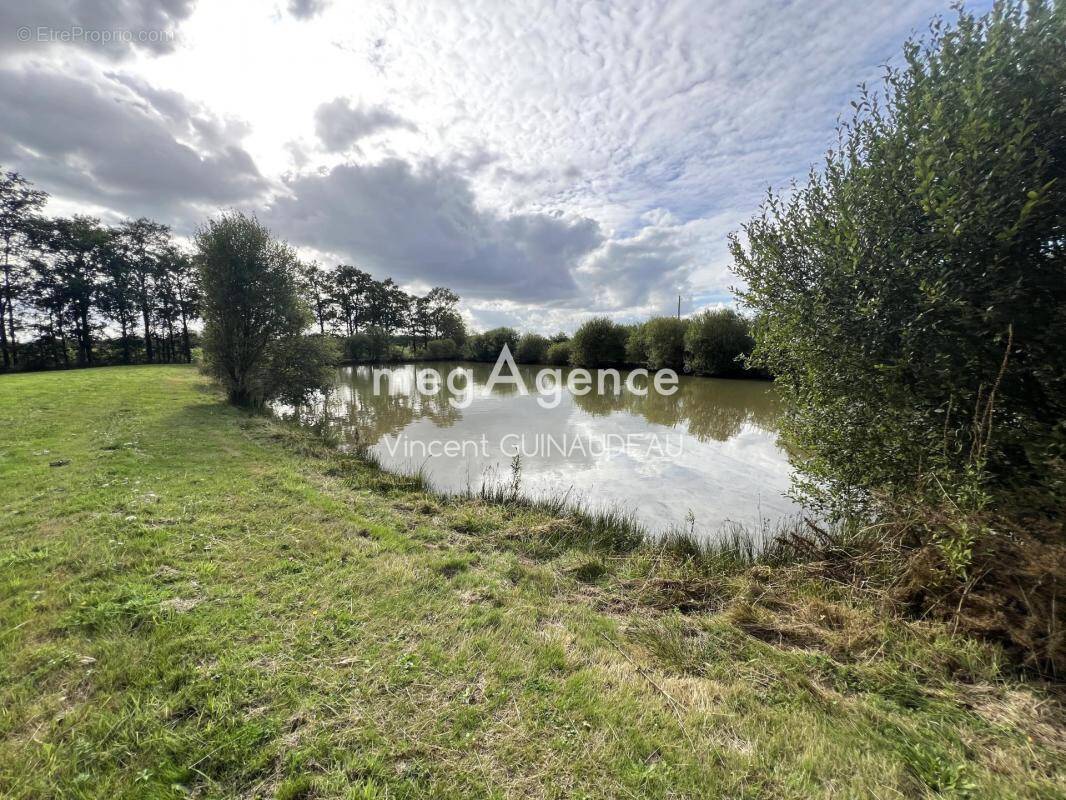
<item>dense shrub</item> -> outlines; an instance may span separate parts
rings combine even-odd
[[[893,593],[906,607],[999,640],[1031,666],[1060,674],[1066,668],[1061,589],[1066,571],[1061,514],[1066,497],[1066,228],[1066,4],[999,3],[981,20],[961,10],[956,27],[935,24],[928,44],[907,43],[904,68],[887,73],[884,100],[862,96],[822,172],[784,198],[774,196],[731,244],[737,271],[749,286],[742,298],[758,311],[754,360],[773,371],[789,405],[783,431],[795,444],[806,495],[841,513],[877,516],[882,551],[867,563],[891,564]]]
[[[597,317],[583,323],[571,339],[571,363],[576,366],[589,367],[614,367],[624,364],[626,360],[626,346],[629,333],[626,327],[616,323],[605,317]]]
[[[570,364],[571,350],[570,342],[565,340],[557,342],[551,344],[548,348],[545,355],[545,362],[550,365],[555,366],[566,366]]]
[[[640,324],[629,326],[626,343],[625,358],[626,362],[631,365],[644,365],[648,358],[646,341],[644,335],[644,327]]]
[[[685,362],[685,339],[688,322],[674,317],[660,317],[652,319],[640,326],[640,339],[643,345],[644,357],[641,363],[651,369],[672,369],[678,371],[683,369]]]
[[[348,360],[356,362],[369,361],[370,344],[369,337],[364,333],[356,333],[342,339],[342,346],[344,357]]]
[[[472,360],[491,362],[496,360],[506,344],[513,355],[517,348],[518,335],[515,330],[507,327],[501,327],[470,336],[467,343],[467,354]]]
[[[391,337],[383,328],[372,327],[344,338],[344,356],[351,361],[365,363],[377,363],[395,360],[402,357],[402,353],[392,343]]]
[[[429,360],[450,360],[459,358],[461,354],[461,350],[458,344],[454,340],[445,338],[427,341],[422,356]]]
[[[267,230],[255,219],[234,211],[209,222],[196,234],[197,260],[203,292],[203,344],[205,368],[225,386],[231,403],[255,407],[278,397],[301,398],[330,385],[335,352],[320,341],[305,340],[302,334],[312,321],[311,313],[299,295],[296,279],[297,260],[291,248],[273,239]],[[289,358],[299,358],[300,364],[287,364]]]
[[[709,376],[735,376],[744,373],[743,359],[752,352],[755,342],[751,335],[750,324],[747,320],[732,309],[706,310],[692,318],[684,335],[684,343],[687,365],[694,374]]]
[[[304,335],[283,338],[272,344],[269,349],[265,377],[272,398],[291,405],[297,405],[307,402],[315,392],[326,389],[334,383],[336,373],[335,365],[340,359],[340,349],[334,337],[319,335]]]
[[[928,487],[969,502],[1018,481],[1062,493],[1066,408],[1066,149],[1066,5],[1038,3],[1000,5],[982,20],[961,11],[956,27],[935,26],[929,44],[907,43],[905,68],[887,73],[885,98],[879,105],[864,95],[823,171],[786,198],[772,197],[732,246],[737,272],[749,285],[743,300],[761,312],[755,360],[773,370],[793,410],[786,430],[807,455],[803,468],[819,484],[852,501],[887,493],[894,496]]]
[[[515,355],[517,362],[533,364],[543,363],[550,343],[547,338],[535,333],[526,333],[519,339]]]

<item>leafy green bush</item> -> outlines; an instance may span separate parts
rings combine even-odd
[[[369,361],[370,346],[369,337],[364,333],[357,333],[343,338],[343,343],[342,347],[345,358],[351,361],[358,362]]]
[[[345,337],[343,350],[347,360],[364,363],[379,363],[402,358],[402,351],[396,351],[391,342],[391,337],[383,328],[371,327],[364,331]]]
[[[548,348],[545,355],[545,362],[550,365],[555,366],[566,366],[570,364],[571,350],[570,341],[561,341],[551,344]]]
[[[571,363],[576,366],[589,367],[612,367],[622,365],[626,362],[626,346],[629,334],[627,328],[605,317],[597,317],[583,323],[571,339]]]
[[[672,317],[660,317],[652,319],[640,326],[645,359],[641,363],[654,370],[669,368],[678,371],[682,370],[685,362],[685,338],[688,325],[687,321]]]
[[[340,349],[333,337],[320,335],[306,335],[283,338],[272,344],[269,349],[267,366],[264,376],[271,397],[293,406],[307,402],[315,393],[333,385],[335,378],[335,365],[340,359]]]
[[[629,327],[626,344],[625,359],[628,364],[635,365],[644,365],[648,358],[647,345],[644,334],[644,327],[640,323]]]
[[[735,376],[744,373],[743,359],[752,352],[755,342],[751,335],[749,322],[732,309],[719,309],[701,312],[691,319],[684,337],[684,344],[687,365],[694,374],[709,376]]]
[[[506,343],[512,354],[517,350],[518,335],[515,330],[507,327],[501,327],[470,336],[467,343],[467,354],[473,361],[495,362]]]
[[[451,339],[439,339],[427,341],[423,354],[424,358],[428,360],[450,360],[458,358],[461,354],[461,350],[458,344]]]
[[[519,339],[515,355],[517,362],[533,364],[543,363],[550,343],[548,339],[536,333],[526,333]]]
[[[1000,3],[983,19],[961,12],[954,27],[934,23],[931,41],[906,44],[904,68],[887,72],[883,100],[862,93],[853,120],[840,130],[841,146],[829,153],[824,170],[786,197],[773,196],[731,245],[737,272],[748,285],[742,299],[760,312],[754,361],[772,370],[791,407],[785,431],[800,447],[810,492],[852,505],[868,497],[945,492],[962,505],[1020,483],[1063,495],[1063,421],[1066,417],[1066,118],[1066,4],[1034,3]]]

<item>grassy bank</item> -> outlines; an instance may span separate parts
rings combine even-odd
[[[581,521],[508,505],[437,498],[280,425],[234,411],[192,367],[136,367],[0,377],[0,796],[7,797],[759,797],[1061,796],[1066,787],[1061,707],[1046,688],[1010,677],[996,651],[935,625],[897,621],[872,597],[796,568],[694,566],[676,551],[610,549],[581,531]]]

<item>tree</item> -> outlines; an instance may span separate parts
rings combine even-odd
[[[253,407],[280,396],[290,399],[326,386],[329,353],[323,348],[306,348],[295,342],[313,317],[298,292],[296,256],[288,246],[273,239],[268,230],[255,219],[238,212],[230,212],[210,221],[196,234],[197,260],[203,294],[204,340],[205,362],[226,388],[231,403]],[[297,356],[301,363],[291,363]]]
[[[545,360],[547,364],[555,366],[566,366],[570,364],[571,354],[570,340],[561,340],[551,343],[546,352],[545,356]]]
[[[118,257],[125,259],[126,267],[142,322],[146,362],[153,363],[155,352],[152,335],[155,282],[158,274],[159,264],[170,242],[170,227],[146,218],[126,221],[119,226],[116,239]]]
[[[434,338],[450,340],[462,346],[467,340],[467,331],[463,318],[457,310],[451,309],[439,313],[435,321]]]
[[[425,296],[428,304],[428,311],[432,326],[432,337],[436,339],[443,338],[450,338],[448,328],[454,319],[458,317],[456,307],[460,298],[455,292],[444,287],[435,287]]]
[[[366,292],[366,306],[365,313],[367,324],[383,330],[389,335],[406,325],[406,321],[409,298],[390,277],[382,281],[371,280]]]
[[[340,358],[340,351],[334,339],[320,334],[289,336],[276,340],[269,349],[263,384],[269,388],[270,398],[294,406],[309,402],[315,393],[327,390],[333,383],[335,376],[334,366]]]
[[[154,314],[162,330],[157,342],[156,353],[159,362],[171,362],[175,360],[175,330],[179,317],[177,295],[171,263],[179,257],[176,248],[169,248],[160,257],[156,271]]]
[[[409,311],[407,317],[412,348],[416,346],[419,339],[421,339],[421,348],[425,348],[433,332],[433,322],[430,296],[424,297],[411,297],[409,303]]]
[[[573,365],[584,367],[613,367],[623,365],[626,360],[626,346],[629,330],[605,317],[597,317],[589,320],[581,325],[571,340],[571,361]]]
[[[648,321],[641,326],[640,338],[643,345],[646,366],[654,370],[665,369],[682,370],[685,362],[685,338],[688,325],[687,321],[672,317],[657,317]]]
[[[535,333],[526,333],[518,340],[515,356],[518,363],[543,363],[550,343],[547,338]]]
[[[467,337],[466,328],[462,317],[457,308],[460,298],[455,292],[444,287],[435,287],[426,296],[429,306],[428,310],[432,326],[432,339],[450,339],[458,345],[464,344]]]
[[[192,352],[188,322],[199,317],[202,294],[199,284],[198,275],[191,258],[186,254],[179,251],[178,256],[172,263],[172,273],[178,311],[181,323],[183,356],[187,364],[192,362]]]
[[[758,312],[754,361],[772,371],[789,403],[786,433],[798,446],[809,493],[852,509],[878,497],[921,496],[928,486],[957,498],[980,498],[1021,483],[1061,492],[1066,439],[1066,238],[1063,226],[1066,210],[1066,4],[1036,3],[999,3],[982,19],[961,10],[954,28],[935,22],[929,43],[907,42],[904,67],[886,72],[883,101],[863,91],[822,171],[784,198],[771,194],[762,210],[731,243],[736,272],[747,282],[743,300]]]
[[[99,303],[102,313],[119,326],[122,351],[122,362],[126,364],[132,363],[132,351],[130,337],[136,325],[138,309],[135,293],[134,279],[127,259],[120,254],[115,242],[116,236],[115,232],[111,231],[108,253],[100,288]]]
[[[743,360],[750,354],[755,344],[750,331],[750,323],[733,309],[705,310],[692,318],[684,335],[684,345],[687,363],[692,372],[698,375],[715,376],[732,376],[742,373],[745,367]]]
[[[188,255],[174,245],[167,245],[160,254],[157,263],[155,286],[155,316],[165,328],[166,337],[161,340],[161,360],[174,361],[181,360],[191,363],[191,347],[188,320],[198,315],[200,296],[196,272]],[[178,326],[180,326],[180,344],[178,340]]]
[[[20,299],[20,291],[24,286],[26,276],[23,267],[28,235],[37,214],[47,200],[47,193],[33,189],[31,184],[16,172],[0,172],[0,241],[3,247],[3,284],[0,288],[0,348],[5,369],[18,363],[15,305]]]
[[[635,365],[642,365],[646,363],[648,358],[647,345],[645,338],[644,325],[637,324],[629,327],[626,344],[625,357],[627,363]]]
[[[505,344],[513,354],[517,346],[518,334],[514,329],[506,327],[499,327],[485,332],[473,335],[469,340],[467,345],[469,355],[472,360],[490,362],[497,360]]]
[[[319,333],[325,336],[326,324],[334,318],[335,312],[333,307],[334,301],[330,294],[330,282],[329,278],[316,261],[308,264],[301,263],[298,270],[299,281],[302,292],[309,303],[319,327]]]
[[[91,366],[94,360],[93,346],[94,312],[103,275],[112,257],[110,233],[99,225],[99,219],[82,216],[58,218],[39,225],[33,235],[43,256],[32,261],[36,274],[34,291],[39,303],[49,314],[53,324],[58,325],[61,332],[69,329],[74,333],[78,366]]]
[[[344,324],[346,335],[350,337],[359,331],[360,327],[367,319],[366,307],[367,295],[373,280],[369,274],[351,265],[339,265],[334,271],[330,282],[331,300],[337,307],[339,317]]]

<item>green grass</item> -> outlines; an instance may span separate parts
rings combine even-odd
[[[580,534],[582,520],[531,507],[438,497],[279,424],[237,412],[191,367],[136,367],[0,377],[0,796],[22,798],[787,797],[1063,797],[1063,729],[1060,708],[1048,691],[1009,676],[995,650],[937,626],[898,621],[874,598],[792,569],[751,566],[715,569],[678,548],[611,550]]]

